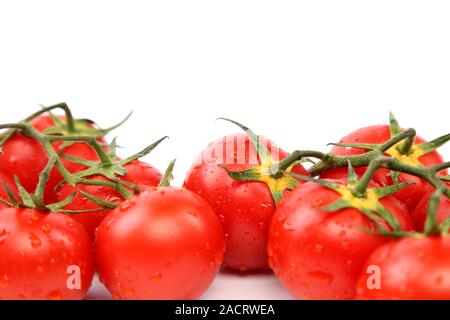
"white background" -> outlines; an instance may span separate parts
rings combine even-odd
[[[80,0],[74,1],[48,0],[32,1],[16,0],[0,2],[0,123],[17,120],[34,111],[39,104],[48,105],[64,101],[72,107],[76,115],[93,119],[103,126],[111,125],[134,109],[135,115],[126,125],[115,133],[129,154],[165,135],[171,138],[146,159],[163,170],[171,159],[177,158],[176,183],[180,185],[193,158],[210,141],[237,130],[229,124],[214,120],[222,115],[243,122],[288,150],[313,148],[326,150],[326,143],[336,141],[351,130],[370,124],[386,123],[389,109],[393,111],[405,127],[414,126],[425,139],[448,133],[450,95],[450,1],[243,1],[150,1]],[[287,294],[270,274],[240,276],[222,273],[204,298],[289,298]],[[441,150],[448,160],[450,148]],[[92,292],[91,298],[107,296]]]

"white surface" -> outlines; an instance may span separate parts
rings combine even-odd
[[[243,274],[226,271],[221,271],[209,289],[204,294],[201,298],[203,300],[271,300],[288,300],[293,298],[289,294],[281,285],[273,274],[269,272],[264,272],[248,274]],[[99,281],[97,275],[87,297],[88,300],[112,300],[111,295],[103,285]]]
[[[123,152],[129,154],[165,135],[171,137],[145,159],[163,170],[173,157],[178,159],[175,170],[176,184],[180,185],[194,157],[209,141],[238,130],[228,123],[213,121],[222,115],[243,122],[289,151],[296,149],[326,149],[326,144],[359,127],[376,123],[386,123],[389,110],[393,110],[404,126],[414,126],[424,138],[433,138],[448,132],[450,101],[450,1],[360,1],[250,1],[240,0],[218,1],[81,0],[73,1],[47,0],[0,1],[0,122],[14,121],[34,111],[38,103],[49,105],[65,100],[74,110],[75,115],[94,119],[104,126],[112,124],[134,109],[135,115],[125,126],[115,132],[120,144],[127,147]],[[273,278],[260,276],[241,278],[222,274],[205,297],[237,298],[237,294],[250,298],[285,298],[285,291],[276,289]],[[449,146],[441,150],[449,160]]]

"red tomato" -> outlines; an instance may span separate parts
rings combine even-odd
[[[92,210],[100,208],[100,207],[77,191],[80,190],[89,193],[97,198],[111,202],[120,203],[125,200],[119,192],[109,187],[102,186],[82,185],[78,185],[75,187],[65,184],[57,190],[56,197],[57,202],[62,201],[75,192],[76,194],[72,201],[62,209],[71,210]],[[133,183],[139,187],[143,191],[157,186],[162,177],[160,172],[149,164],[139,161],[134,161],[124,166],[128,173],[120,179]],[[73,217],[84,225],[93,240],[95,237],[95,231],[104,218],[111,210],[105,210],[74,214]],[[106,180],[106,178],[99,176],[94,176],[87,179],[100,180]]]
[[[194,193],[184,189],[165,187],[144,192],[123,204],[106,217],[98,229],[96,240],[96,255],[99,274],[101,280],[116,299],[196,299],[208,288],[215,277],[222,262],[225,243],[224,236],[220,223],[213,211],[206,201]]]
[[[401,190],[394,196],[404,203],[410,210],[414,209],[416,205],[425,194],[433,190],[432,186],[422,179],[402,172],[399,177],[399,183],[408,182],[416,183]],[[391,138],[390,127],[386,125],[377,125],[359,129],[351,133],[340,140],[340,143],[362,143],[381,144],[387,141]],[[414,162],[417,161],[424,166],[428,167],[439,164],[443,162],[442,158],[437,151],[432,152],[416,158],[410,156],[409,160]],[[374,175],[373,180],[382,185],[392,185],[393,181],[390,174],[390,170],[381,168]],[[364,149],[354,148],[345,148],[336,146],[332,148],[331,152],[337,155],[343,156],[359,154],[369,151]],[[347,176],[347,168],[340,168],[327,171],[321,174],[321,178],[328,179],[339,179]],[[425,140],[417,136],[414,144],[419,144],[425,142]],[[366,167],[355,168],[355,171],[360,174],[365,171]],[[441,173],[445,174],[446,170]]]
[[[355,285],[364,263],[368,257],[376,248],[391,240],[388,238],[366,232],[362,228],[377,230],[370,219],[354,208],[341,209],[335,212],[327,212],[319,208],[335,202],[341,197],[337,192],[312,182],[308,182],[295,188],[289,195],[281,201],[276,212],[270,229],[268,251],[271,267],[283,284],[297,299],[353,299]],[[412,222],[407,210],[401,203],[392,196],[388,196],[379,201],[395,216],[404,230],[413,230]],[[344,180],[338,182],[345,185]]]
[[[187,175],[184,187],[200,195],[207,200],[221,220],[227,239],[227,250],[224,263],[226,267],[242,270],[241,271],[268,268],[267,247],[267,239],[270,223],[275,210],[275,206],[271,192],[265,183],[256,181],[237,181],[231,178],[222,165],[232,171],[241,171],[260,165],[257,155],[246,134],[235,134],[216,141],[210,144],[196,160]],[[287,156],[286,152],[278,148],[270,141],[263,138],[261,140],[267,147],[271,153],[274,160],[281,160]],[[299,164],[292,171],[296,173],[308,175],[307,171]]]
[[[0,153],[0,168],[11,180],[16,175],[26,190],[31,193],[35,191],[39,180],[39,175],[44,169],[48,161],[48,158],[43,148],[38,142],[33,139],[20,134],[16,134],[5,142]],[[89,160],[99,160],[96,152],[87,144],[80,142],[76,142],[62,149],[62,153],[84,159]],[[46,186],[44,198],[46,203],[51,203],[55,202],[54,189],[63,179],[55,167],[51,172]],[[43,131],[55,124],[49,116],[41,116],[32,121],[32,125],[39,131]],[[85,166],[63,158],[61,160],[68,171],[72,173],[84,170]],[[54,143],[54,148],[58,150],[62,142]]]
[[[450,300],[450,238],[444,237],[406,238],[389,243],[378,248],[369,258],[357,284],[357,299],[366,300],[370,299],[391,300]],[[379,276],[379,288],[373,287],[374,276]],[[375,266],[378,270],[377,274],[370,270],[369,266]]]
[[[424,230],[425,223],[427,216],[427,211],[429,206],[430,198],[433,193],[433,191],[424,196],[418,204],[416,208],[412,213],[413,220],[416,227],[416,230],[420,231]],[[444,196],[442,196],[438,205],[436,218],[438,223],[440,223],[447,219],[450,215],[450,199]]]
[[[94,261],[92,244],[83,226],[69,216],[58,213],[51,213],[41,212],[31,209],[6,208],[0,210],[0,300],[23,299],[37,300],[46,299],[82,299],[90,287],[94,271]]]

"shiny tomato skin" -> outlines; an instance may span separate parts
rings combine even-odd
[[[31,193],[35,191],[39,180],[39,175],[44,169],[48,161],[48,157],[43,148],[38,142],[31,138],[20,134],[16,134],[5,142],[0,153],[0,170],[8,176],[12,180],[15,174],[18,177],[21,183],[27,191]],[[63,143],[59,142],[53,144],[55,150],[60,151],[65,154],[88,160],[99,160],[97,153],[87,144],[80,142],[76,142],[63,148],[63,150],[58,149]],[[45,190],[44,199],[46,203],[52,203],[56,202],[55,195],[55,188],[63,179],[55,167],[51,172]],[[44,115],[34,119],[31,123],[35,129],[41,132],[55,124],[49,116]],[[78,172],[87,168],[84,165],[76,163],[61,157],[62,162],[68,171],[72,173]]]
[[[120,203],[126,199],[117,191],[112,188],[104,186],[78,185],[75,187],[66,184],[59,188],[56,194],[56,201],[62,201],[74,193],[76,194],[72,202],[65,206],[64,209],[69,210],[93,210],[101,208],[77,191],[81,190],[103,200],[111,202]],[[133,183],[139,187],[142,192],[158,185],[163,175],[156,168],[146,163],[136,160],[124,166],[127,171],[126,175],[121,178],[122,180]],[[96,229],[100,224],[104,218],[111,210],[106,209],[104,210],[74,214],[73,217],[84,225],[92,239],[94,239]],[[94,176],[87,179],[100,180],[107,180],[102,176]]]
[[[20,134],[15,134],[3,144],[0,153],[0,169],[2,173],[6,175],[8,179],[12,181],[15,175],[18,177],[21,183],[28,192],[34,192],[39,179],[39,175],[49,161],[41,145],[33,139]]]
[[[116,299],[160,300],[173,299],[197,299],[208,288],[215,277],[223,260],[225,245],[224,235],[219,221],[214,212],[205,200],[189,190],[170,187],[164,187],[146,191],[126,202],[109,214],[98,228],[95,244],[97,263],[100,279]]]
[[[413,220],[417,231],[422,232],[424,229],[430,198],[433,192],[426,194],[418,204],[415,209],[412,213]],[[444,196],[442,196],[438,205],[436,218],[438,223],[440,223],[447,219],[450,215],[450,199]]]
[[[353,299],[356,281],[367,258],[376,248],[391,240],[388,238],[372,234],[362,229],[376,230],[374,226],[368,218],[357,210],[352,208],[344,209],[334,212],[327,212],[319,209],[339,199],[340,195],[336,192],[312,182],[308,182],[296,187],[289,195],[281,201],[274,216],[269,235],[268,253],[271,267],[279,279],[295,298],[302,299]],[[386,197],[380,201],[398,220],[404,230],[413,230],[413,225],[408,212],[404,205],[392,197]],[[337,180],[341,184],[345,184],[344,180]]]
[[[360,278],[357,284],[357,292],[356,299],[363,300],[450,300],[450,248],[450,237],[439,237],[404,238],[382,246],[373,252],[366,263]],[[366,271],[370,265],[379,267],[380,283],[380,289],[369,289],[368,282],[371,273]]]
[[[195,161],[188,173],[184,183],[184,187],[204,197],[212,207],[220,219],[227,238],[227,248],[224,265],[229,268],[241,270],[241,271],[263,269],[268,268],[267,245],[267,239],[270,223],[275,210],[273,198],[267,184],[259,182],[236,181],[230,177],[222,165],[233,171],[245,170],[256,166],[260,163],[246,134],[235,134],[216,141],[210,144]],[[286,152],[276,147],[271,141],[261,138],[262,142],[270,149],[274,160],[280,160],[287,156]],[[305,175],[309,173],[299,165],[294,168],[293,172]],[[215,156],[215,150],[223,151],[224,158]],[[242,146],[242,152],[237,152]]]
[[[0,300],[13,300],[82,299],[86,294],[91,284],[94,272],[94,260],[92,244],[83,226],[66,214],[41,212],[31,209],[8,208],[0,210]],[[80,268],[80,289],[69,288],[67,284],[72,271],[67,269],[71,266],[76,266]]]
[[[401,173],[399,179],[399,183],[406,182],[413,182],[414,184],[403,189],[394,195],[407,206],[409,210],[413,210],[422,197],[428,192],[433,190],[432,186],[422,179],[408,174]],[[366,143],[381,144],[387,141],[391,138],[390,128],[386,125],[376,125],[359,129],[342,138],[338,143]],[[439,164],[444,161],[438,152],[434,151],[420,157],[419,160],[423,166],[427,167]],[[393,181],[390,175],[390,170],[382,168],[374,174],[373,180],[382,185],[392,185]],[[369,151],[364,149],[354,148],[347,148],[335,146],[331,150],[332,153],[341,156],[360,154]],[[321,178],[328,179],[337,179],[345,177],[347,173],[347,168],[339,168],[326,171],[321,174]],[[425,140],[417,136],[415,140],[415,144],[419,144],[425,142]],[[365,171],[366,167],[355,168],[356,172],[361,174]],[[446,175],[446,170],[441,173]]]

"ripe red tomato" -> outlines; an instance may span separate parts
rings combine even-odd
[[[373,250],[391,239],[364,231],[362,227],[375,231],[375,227],[369,218],[354,208],[348,208],[333,212],[324,211],[320,208],[335,202],[341,197],[337,192],[312,182],[297,186],[286,198],[281,201],[276,212],[270,229],[268,250],[270,265],[277,276],[294,297],[301,299],[353,299],[355,285],[364,263]],[[408,212],[403,205],[391,195],[379,200],[397,219],[403,230],[413,230],[412,222]],[[336,181],[341,184],[345,184],[344,180]],[[381,223],[385,228],[389,228],[386,223]]]
[[[20,134],[16,134],[3,144],[0,154],[0,165],[1,171],[7,175],[11,179],[16,175],[26,190],[31,193],[35,191],[39,180],[39,175],[44,169],[48,161],[48,158],[43,148],[38,142],[31,138]],[[62,153],[84,159],[89,160],[99,160],[97,153],[88,145],[82,142],[76,142],[63,148]],[[44,199],[46,203],[51,203],[55,202],[54,189],[63,179],[55,167],[51,172],[45,190]],[[38,131],[42,131],[56,124],[50,117],[44,115],[33,120],[32,124]],[[87,168],[83,165],[63,158],[61,160],[68,171],[72,173],[81,171]],[[54,143],[55,150],[58,150],[62,143]]]
[[[405,173],[401,173],[398,180],[399,183],[408,182],[415,183],[397,192],[395,196],[407,206],[410,210],[414,209],[416,205],[425,194],[433,190],[432,186],[422,179]],[[381,144],[387,141],[391,138],[390,127],[386,125],[376,125],[359,129],[342,138],[339,143],[347,144],[356,143],[360,143]],[[404,156],[399,160],[415,165],[419,164],[428,167],[439,164],[443,162],[442,158],[438,152],[434,151],[418,157],[413,156]],[[381,185],[392,185],[393,181],[390,170],[380,168],[374,175],[373,180]],[[369,151],[364,149],[354,148],[347,148],[336,146],[331,149],[332,153],[342,156],[359,154]],[[346,168],[340,168],[327,171],[321,174],[321,178],[326,179],[339,179],[344,177],[348,174]],[[420,137],[416,137],[414,144],[419,144],[426,141]],[[361,174],[365,171],[366,167],[355,168],[356,172]],[[444,170],[441,174],[446,174]],[[392,152],[391,156],[394,156]]]
[[[208,203],[198,195],[185,189],[162,187],[144,192],[123,204],[106,217],[98,229],[95,245],[97,262],[100,279],[116,299],[196,299],[207,289],[215,277],[222,262],[225,244],[224,235],[219,221]]]
[[[120,193],[112,188],[104,186],[81,185],[73,186],[66,184],[57,190],[56,197],[57,202],[62,201],[74,193],[76,194],[73,200],[62,209],[69,210],[94,210],[100,207],[80,193],[79,190],[86,192],[100,199],[111,202],[120,203],[125,200]],[[139,187],[142,192],[158,185],[163,175],[155,168],[147,163],[136,160],[124,166],[127,171],[126,175],[120,178],[124,181],[133,183]],[[93,240],[95,237],[95,231],[105,217],[111,210],[105,209],[105,210],[74,214],[73,217],[84,225]],[[99,176],[94,176],[87,179],[100,180],[106,180],[106,178]]]
[[[374,299],[387,300],[450,300],[450,294],[450,241],[450,237],[438,237],[406,238],[389,243],[380,247],[371,255],[367,261],[357,285],[357,293],[356,298],[362,300]],[[371,286],[374,275],[379,277],[379,285],[378,289]],[[377,275],[367,271],[370,266],[375,266],[378,270]]]
[[[90,287],[94,271],[94,261],[92,244],[83,226],[70,217],[59,213],[41,212],[31,209],[6,208],[0,210],[0,300],[23,299],[35,300],[48,299],[82,299]]]
[[[431,196],[433,192],[426,194],[418,204],[416,208],[412,213],[412,217],[417,231],[424,231],[425,222],[427,217],[427,212],[429,205]],[[436,218],[438,223],[442,222],[450,216],[450,199],[444,196],[442,196],[439,203],[437,210]]]
[[[188,173],[185,181],[184,187],[202,196],[212,207],[220,219],[226,235],[227,243],[224,265],[232,269],[247,270],[268,268],[267,247],[267,239],[270,223],[275,210],[275,204],[271,193],[266,183],[255,181],[237,181],[231,178],[223,166],[232,171],[241,171],[257,166],[260,162],[253,147],[250,142],[249,137],[245,134],[235,134],[216,141],[210,144],[195,161]],[[270,150],[273,160],[280,160],[286,157],[287,153],[275,146],[272,142],[261,137],[261,141]],[[308,175],[308,173],[301,165],[297,165],[292,171],[299,174]]]

